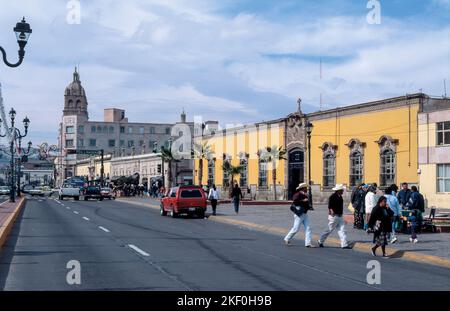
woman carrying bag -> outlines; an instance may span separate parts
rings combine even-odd
[[[290,210],[294,213],[294,224],[292,228],[289,232],[284,239],[286,245],[289,245],[291,240],[300,229],[300,225],[303,224],[305,228],[305,246],[309,248],[311,245],[311,238],[312,232],[309,223],[309,219],[307,213],[310,208],[308,195],[307,192],[307,183],[301,183],[296,189],[296,191],[293,197],[293,203]]]
[[[383,254],[383,258],[390,258],[386,253],[385,247],[388,243],[388,236],[392,231],[392,218],[394,214],[387,203],[387,198],[383,196],[379,198],[377,204],[373,209],[368,223],[369,227],[373,229],[374,233],[373,243],[375,244],[371,250],[373,256],[376,256],[376,250],[381,246]]]

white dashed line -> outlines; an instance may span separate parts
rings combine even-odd
[[[99,226],[99,229],[103,230],[105,232],[109,232],[111,231],[101,226]]]
[[[73,211],[73,213],[78,215],[80,213],[77,211]]]
[[[150,256],[150,255],[136,246],[131,244],[128,244],[128,247],[132,249],[141,255],[146,257]]]
[[[67,210],[70,210],[70,207],[66,207]]]
[[[90,221],[90,219],[86,217],[83,217],[84,220],[89,221]]]

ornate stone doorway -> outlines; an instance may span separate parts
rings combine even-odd
[[[289,151],[288,164],[288,198],[291,199],[297,187],[300,183],[304,182],[304,152],[300,149],[294,149]]]

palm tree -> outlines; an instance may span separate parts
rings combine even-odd
[[[266,147],[258,152],[258,157],[259,155],[261,159],[271,163],[272,169],[272,178],[274,193],[274,200],[277,200],[276,187],[276,165],[277,160],[286,160],[286,156],[287,152],[283,147],[274,145],[275,146],[270,147]]]
[[[172,172],[172,162],[179,162],[179,160],[174,157],[170,148],[166,148],[163,146],[161,146],[161,152],[159,156],[160,157],[162,158],[163,162],[169,163],[168,164],[168,188],[170,189],[172,186],[173,179]],[[164,168],[161,169],[164,170]]]
[[[209,142],[203,142],[201,143],[194,143],[194,149],[192,150],[192,154],[194,157],[194,159],[199,159],[199,163],[198,174],[199,185],[202,186],[203,172],[203,159],[208,159],[212,156],[213,152],[212,153],[211,146],[207,143]]]
[[[245,169],[243,165],[239,165],[235,166],[230,163],[230,161],[225,161],[222,167],[224,174],[228,174],[226,175],[231,176],[230,191],[230,193],[234,184],[234,178],[242,173],[244,169]]]

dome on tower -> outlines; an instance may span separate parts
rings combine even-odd
[[[79,73],[78,74],[77,69],[75,66],[75,70],[73,76],[73,81],[67,86],[65,91],[65,95],[80,96],[86,96],[85,91],[81,84]]]

